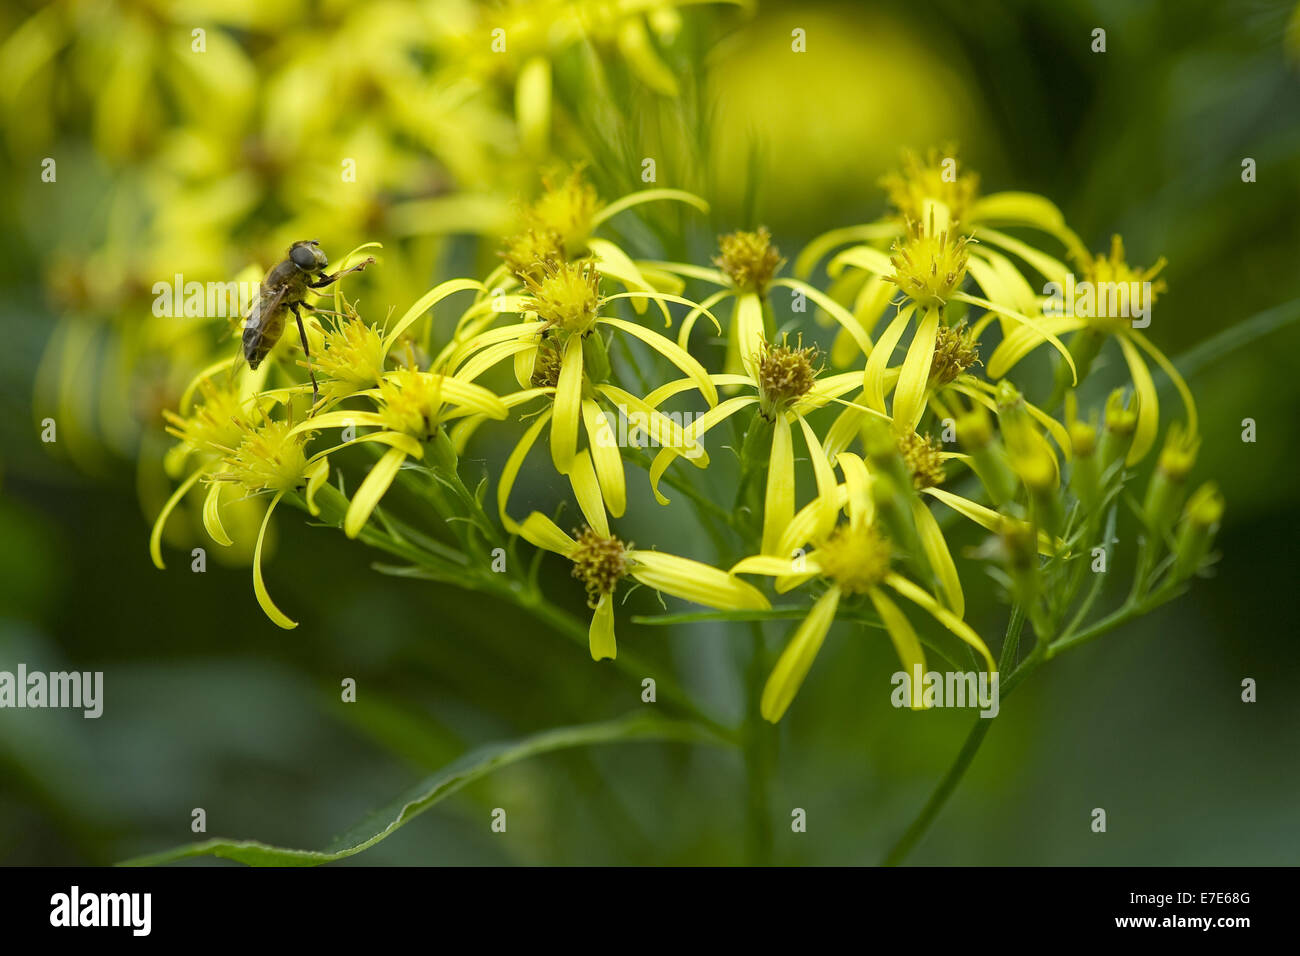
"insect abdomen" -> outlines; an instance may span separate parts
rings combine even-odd
[[[256,370],[278,341],[284,329],[284,317],[282,311],[278,310],[275,314],[269,317],[264,317],[259,314],[250,317],[244,329],[242,340],[244,356],[252,370]]]

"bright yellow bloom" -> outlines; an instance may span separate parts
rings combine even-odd
[[[771,241],[771,235],[765,227],[753,232],[739,231],[720,238],[720,255],[714,259],[719,268],[708,269],[677,262],[644,262],[643,267],[705,281],[722,288],[700,302],[701,311],[712,308],[730,297],[735,300],[727,337],[727,349],[724,373],[754,375],[753,365],[763,346],[776,333],[769,318],[768,296],[773,288],[784,287],[813,302],[842,324],[864,353],[870,350],[871,342],[856,319],[845,309],[820,290],[798,279],[775,275],[785,261]],[[677,341],[685,348],[700,312],[693,312],[684,318]]]
[[[780,535],[794,514],[797,503],[792,422],[799,423],[817,483],[824,527],[834,522],[834,510],[829,497],[835,485],[831,464],[805,415],[854,388],[859,380],[856,372],[817,381],[816,350],[770,344],[760,338],[758,354],[745,364],[752,374],[710,376],[712,381],[723,387],[753,389],[753,394],[732,396],[696,419],[683,430],[686,449],[696,447],[705,434],[744,408],[757,405],[759,413],[773,428],[765,486],[762,553],[776,554]],[[651,488],[660,504],[668,503],[658,484],[669,465],[683,454],[681,447],[665,447],[659,452],[650,469]],[[647,396],[647,402],[656,406],[688,385],[685,381],[670,382]]]
[[[387,491],[407,458],[423,458],[425,444],[436,439],[441,433],[444,423],[473,414],[480,414],[500,420],[506,418],[508,406],[504,400],[481,386],[447,375],[410,369],[400,369],[386,374],[379,387],[362,394],[374,401],[376,410],[337,410],[316,416],[296,427],[295,432],[313,431],[327,428],[372,427],[380,430],[356,436],[354,442],[377,442],[389,446],[354,493],[344,520],[344,529],[347,537],[356,538]]]
[[[702,198],[680,189],[654,188],[631,193],[608,204],[601,201],[594,187],[585,180],[580,166],[561,179],[554,172],[543,176],[543,194],[522,210],[514,233],[505,239],[502,264],[485,281],[485,286],[498,293],[510,290],[516,282],[525,284],[528,277],[540,279],[547,268],[589,257],[601,274],[622,284],[628,291],[680,291],[682,286],[671,277],[651,272],[650,276],[616,244],[594,234],[602,225],[621,212],[648,202],[667,201],[682,202],[706,214],[710,208]],[[644,299],[633,299],[637,312],[643,312],[647,304]]]
[[[1130,371],[1137,400],[1137,425],[1126,461],[1131,466],[1142,460],[1155,443],[1159,424],[1159,404],[1155,384],[1143,356],[1144,352],[1168,375],[1182,399],[1190,432],[1197,432],[1197,412],[1192,395],[1184,380],[1170,361],[1133,323],[1127,315],[1119,316],[1102,300],[1103,283],[1124,283],[1111,288],[1129,289],[1128,283],[1137,282],[1139,288],[1158,274],[1164,266],[1163,259],[1149,269],[1136,269],[1125,263],[1122,239],[1115,235],[1109,257],[1087,257],[1084,261],[1084,279],[1091,284],[1085,290],[1096,295],[1088,304],[1082,296],[1077,302],[1086,314],[1079,315],[1073,296],[1064,296],[1063,314],[1044,317],[1036,329],[1022,328],[1011,331],[991,356],[988,368],[990,376],[1002,377],[1046,338],[1072,332],[1076,333],[1071,345],[1085,369],[1106,337],[1113,338],[1118,344]],[[1166,284],[1161,280],[1150,285],[1142,308],[1149,309]],[[1062,289],[1075,287],[1071,281],[1060,283]]]
[[[306,456],[305,447],[311,436],[311,431],[293,427],[285,422],[266,420],[259,426],[240,424],[244,436],[238,447],[231,450],[219,469],[210,476],[209,491],[203,511],[205,527],[217,543],[228,546],[232,543],[221,520],[221,491],[223,483],[235,484],[248,495],[272,494],[257,537],[253,558],[253,582],[256,599],[272,622],[285,629],[295,628],[297,623],[285,615],[273,602],[267,590],[262,573],[262,554],[265,535],[275,509],[285,494],[301,494],[310,513],[319,514],[314,501],[315,494],[328,477],[329,465],[326,455]]]
[[[616,404],[640,404],[633,397],[606,382],[610,369],[602,329],[609,328],[636,338],[657,351],[688,376],[710,405],[717,405],[717,390],[702,365],[674,341],[632,322],[600,315],[609,302],[623,298],[646,298],[689,305],[713,318],[703,307],[680,297],[657,292],[630,292],[600,295],[600,273],[591,262],[565,262],[548,265],[541,279],[528,278],[530,295],[515,298],[509,305],[526,320],[521,323],[483,331],[453,346],[446,359],[448,369],[474,368],[470,378],[503,359],[514,357],[519,382],[531,384],[539,357],[550,366],[558,360],[550,434],[552,460],[557,472],[568,475],[579,452],[578,439],[585,403],[601,393]]]
[[[594,527],[587,527],[574,538],[564,532],[550,519],[538,512],[532,512],[520,527],[520,534],[535,546],[562,555],[573,562],[573,575],[584,584],[593,614],[589,632],[590,651],[594,660],[615,657],[617,652],[615,636],[614,593],[620,581],[627,577],[655,590],[718,610],[743,610],[766,609],[771,606],[762,593],[746,582],[707,564],[657,551],[637,549],[613,536],[602,516]]]
[[[842,600],[865,594],[882,620],[906,673],[926,666],[921,643],[908,619],[886,594],[885,585],[922,608],[955,635],[981,653],[991,674],[997,667],[983,640],[963,621],[928,592],[892,569],[893,547],[876,524],[870,488],[872,480],[862,459],[845,451],[837,461],[846,479],[829,497],[838,511],[842,503],[848,520],[832,530],[817,535],[818,518],[810,516],[811,506],[793,518],[781,534],[782,549],[794,558],[767,554],[745,558],[731,569],[731,574],[752,573],[776,577],[778,590],[787,590],[817,576],[828,586],[795,631],[769,677],[761,699],[762,716],[772,722],[779,721],[795,697],[825,639]],[[804,556],[801,549],[812,538],[817,546]]]

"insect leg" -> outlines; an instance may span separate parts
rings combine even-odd
[[[318,280],[314,281],[310,281],[306,284],[313,289],[317,289],[322,288],[338,280],[340,277],[349,273],[363,270],[366,266],[375,262],[374,257],[368,257],[356,265],[344,270],[331,274],[322,274]]]
[[[298,303],[292,303],[289,307],[294,314],[300,334],[302,344],[312,385],[313,393],[312,405],[315,406],[319,400],[319,390],[312,366],[307,336],[300,312]]]

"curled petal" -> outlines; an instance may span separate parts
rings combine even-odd
[[[272,499],[264,516],[256,541],[253,559],[253,578],[255,595],[259,604],[270,620],[283,629],[294,629],[299,625],[281,612],[271,599],[262,575],[262,553],[265,535],[272,515],[284,493],[277,493]]]

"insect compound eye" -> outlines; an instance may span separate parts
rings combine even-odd
[[[296,266],[303,270],[314,270],[317,266],[319,251],[308,245],[295,245],[289,256]]]

